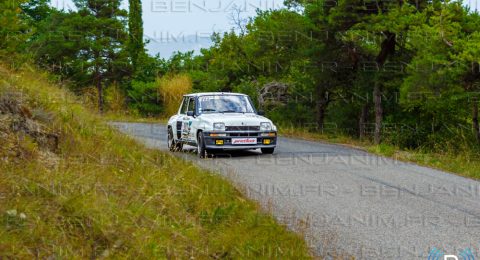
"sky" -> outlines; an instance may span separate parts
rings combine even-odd
[[[240,19],[255,16],[257,9],[264,10],[283,8],[283,0],[142,0],[143,8],[144,30],[145,38],[151,42],[147,45],[148,52],[153,55],[159,54],[163,58],[168,58],[176,51],[188,51],[193,50],[197,52],[202,48],[207,48],[212,44],[210,37],[213,32],[224,32],[236,27],[231,16],[240,10]],[[59,9],[76,9],[71,0],[51,0],[51,5]],[[480,0],[464,0],[465,3],[475,10],[480,10]],[[122,8],[127,9],[128,0],[122,0]]]
[[[235,10],[241,10],[240,15],[241,19],[245,19],[249,17],[255,16],[257,9],[263,10],[276,9],[283,7],[283,0],[142,0],[145,38],[151,42],[146,46],[150,54],[155,55],[159,53],[161,57],[168,58],[176,51],[186,51],[193,50],[197,52],[202,48],[208,48],[212,43],[209,37],[215,32],[224,32],[236,27],[232,20],[232,15],[238,12]],[[51,5],[59,9],[76,9],[71,0],[51,0]],[[122,0],[122,8],[127,9],[128,0]]]

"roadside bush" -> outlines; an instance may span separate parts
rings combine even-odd
[[[158,92],[163,103],[164,107],[164,113],[166,116],[171,115],[176,113],[177,111],[183,95],[187,94],[192,91],[192,80],[188,75],[184,74],[180,74],[172,76],[166,76],[161,78],[157,80],[156,84],[158,85]]]
[[[158,82],[150,82],[132,81],[131,87],[128,93],[129,103],[129,107],[134,110],[143,115],[152,116],[160,114],[162,110],[158,93]]]

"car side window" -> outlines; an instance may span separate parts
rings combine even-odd
[[[191,111],[195,112],[195,98],[191,97],[189,102],[188,105],[188,110],[186,111]]]
[[[180,112],[180,114],[186,114],[188,106],[188,102],[189,98],[188,97],[184,97],[183,101],[182,102],[182,106]]]

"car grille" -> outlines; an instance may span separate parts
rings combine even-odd
[[[233,137],[254,137],[259,136],[259,133],[249,132],[251,133],[229,133],[228,136]]]
[[[225,129],[227,131],[258,131],[260,130],[260,126],[226,126]]]

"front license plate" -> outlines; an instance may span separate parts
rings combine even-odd
[[[232,139],[232,144],[234,145],[251,144],[257,144],[257,139],[255,138],[236,138]]]

